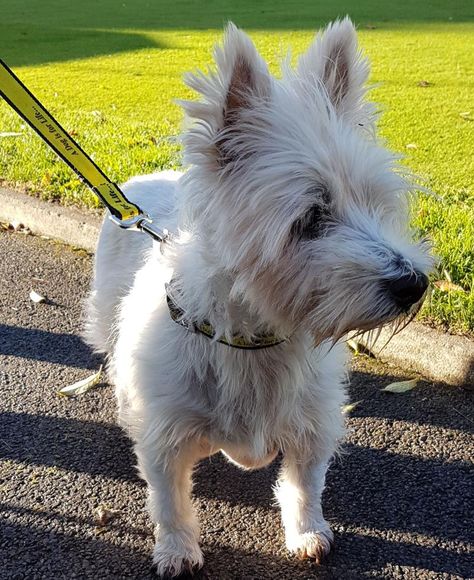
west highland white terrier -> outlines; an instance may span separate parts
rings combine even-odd
[[[162,246],[140,233],[123,231],[105,219],[97,251],[93,287],[88,303],[87,341],[109,357],[111,377],[116,387],[119,417],[134,441],[140,474],[148,485],[150,515],[156,527],[154,566],[163,578],[189,574],[203,567],[198,521],[191,501],[192,471],[198,461],[219,451],[246,470],[267,466],[281,451],[282,465],[276,489],[289,550],[319,562],[329,551],[334,536],[322,513],[321,500],[327,467],[345,431],[341,406],[345,402],[346,348],[340,341],[350,330],[363,331],[410,319],[424,297],[431,260],[425,242],[415,242],[408,225],[410,181],[397,165],[397,158],[376,141],[376,108],[365,100],[368,63],[359,51],[354,27],[348,18],[329,25],[300,57],[296,69],[284,61],[281,80],[273,77],[248,36],[231,24],[227,28],[223,45],[215,49],[215,69],[186,76],[186,83],[201,95],[201,100],[181,103],[191,121],[183,136],[186,173],[169,172],[134,178],[123,187],[129,198],[148,210],[157,224],[173,234]]]

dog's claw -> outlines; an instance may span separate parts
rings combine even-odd
[[[315,564],[320,565],[324,560],[329,553],[329,551],[327,551],[321,546],[315,550],[313,554],[305,556],[309,559],[315,563]]]
[[[314,562],[318,565],[322,563],[331,550],[333,542],[332,533],[316,532],[317,533],[307,533],[302,535],[303,545],[297,549],[297,555],[302,560],[308,559]]]

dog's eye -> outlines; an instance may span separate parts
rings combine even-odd
[[[326,187],[322,186],[317,189],[317,193],[320,198],[322,201],[323,206],[328,209],[330,205],[331,201],[331,195],[329,191]]]
[[[314,239],[323,235],[330,213],[330,194],[324,187],[315,191],[315,196],[320,199],[306,211],[304,215],[299,218],[294,222],[291,232],[292,236],[304,240]]]

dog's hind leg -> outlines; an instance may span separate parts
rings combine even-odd
[[[136,444],[135,449],[138,459],[138,465],[141,474],[148,484],[149,500],[149,510],[156,528],[156,542],[153,554],[153,561],[159,575],[168,579],[183,573],[192,573],[203,566],[203,555],[199,545],[199,525],[190,497],[192,485],[191,475],[194,464],[200,459],[208,455],[208,447],[205,442],[188,440],[178,448],[170,448],[161,457],[157,457],[157,446],[141,441]]]

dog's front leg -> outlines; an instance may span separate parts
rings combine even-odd
[[[180,447],[169,449],[158,457],[157,446],[144,443],[137,443],[135,449],[138,459],[138,465],[142,476],[147,482],[149,495],[148,506],[153,521],[156,526],[156,542],[153,554],[153,561],[159,575],[165,578],[171,578],[182,573],[191,573],[203,566],[203,555],[199,545],[199,524],[190,498],[192,485],[191,476],[195,462],[207,455],[207,446],[201,442],[188,441]]]
[[[308,557],[320,563],[324,556],[329,553],[333,538],[333,534],[328,523],[324,520],[321,504],[321,497],[324,487],[329,458],[326,453],[323,460],[317,459],[295,449],[290,449],[285,452],[284,459],[276,491],[276,495],[281,507],[282,518],[285,529],[286,543],[288,549],[304,558]]]

